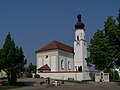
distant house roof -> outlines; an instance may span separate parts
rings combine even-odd
[[[43,66],[38,69],[39,70],[51,70],[49,66],[47,64]]]
[[[73,47],[67,45],[60,42],[54,40],[54,41],[51,42],[41,48],[40,49],[36,51],[36,53],[39,52],[51,50],[58,49],[69,52],[73,53],[74,51],[73,52]]]

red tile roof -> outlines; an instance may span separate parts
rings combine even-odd
[[[58,49],[69,52],[73,53],[74,51],[73,52],[73,47],[66,45],[60,42],[54,40],[54,41],[51,42],[44,46],[38,50],[37,49],[36,53],[39,52],[51,50]]]
[[[47,64],[43,66],[38,69],[39,70],[51,70],[49,66]]]

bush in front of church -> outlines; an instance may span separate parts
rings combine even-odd
[[[32,74],[28,73],[26,74],[26,78],[32,78]]]
[[[40,78],[40,76],[41,75],[37,74],[33,77],[38,78]]]

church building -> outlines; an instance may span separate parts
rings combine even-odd
[[[87,44],[86,40],[85,29],[84,30],[85,25],[82,23],[81,18],[81,14],[78,12],[77,18],[78,20],[76,24],[75,25],[75,36],[73,44],[74,42],[74,47],[69,46],[69,45],[64,44],[58,41],[55,41],[55,40],[49,43],[36,51],[37,69],[37,74],[38,74],[42,77],[49,77],[55,79],[68,80],[70,78],[74,78],[72,79],[81,81],[84,80],[88,80],[90,79],[89,75],[89,71],[86,60],[85,59],[87,56]]]

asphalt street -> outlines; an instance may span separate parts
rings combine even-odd
[[[23,82],[27,84],[25,85],[29,85],[28,86],[20,88],[14,89],[8,89],[11,90],[120,90],[120,84],[118,83],[111,82],[107,83],[98,83],[92,82],[85,84],[78,84],[66,82],[65,83],[60,85],[61,86],[54,86],[50,84],[49,86],[47,83],[46,83],[42,85],[40,85],[40,82],[44,80],[38,79],[33,78],[31,79],[18,79],[19,82]]]

